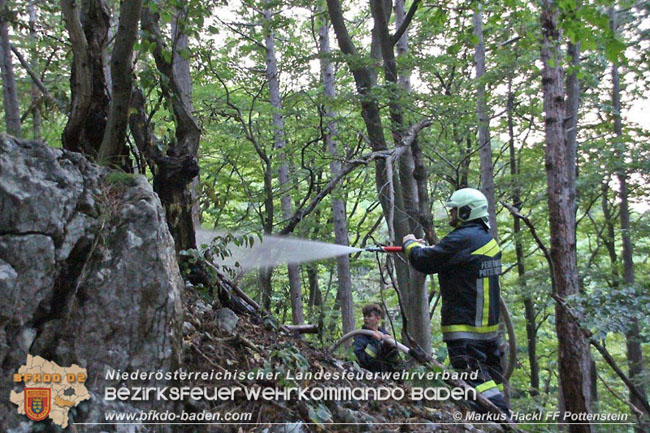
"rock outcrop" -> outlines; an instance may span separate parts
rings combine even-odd
[[[103,422],[105,411],[124,409],[129,412],[150,408],[105,401],[104,388],[118,386],[118,381],[106,379],[108,370],[170,371],[178,367],[181,355],[182,291],[183,284],[175,257],[174,245],[166,225],[161,204],[144,177],[110,172],[91,163],[80,154],[0,135],[0,297],[4,306],[0,311],[0,387],[0,430],[7,432],[28,432],[35,426],[8,401],[10,390],[21,391],[24,384],[13,384],[8,381],[25,361],[28,354],[37,355],[63,366],[77,364],[88,371],[87,387],[93,397],[70,411],[71,422]],[[85,427],[83,431],[117,431],[118,426]],[[165,386],[166,382],[139,381],[137,386]],[[148,426],[129,426],[130,431],[154,431]],[[155,426],[155,431],[165,431],[163,426]]]

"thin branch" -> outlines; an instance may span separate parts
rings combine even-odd
[[[62,111],[66,111],[66,107],[64,103],[53,97],[49,92],[38,76],[31,68],[22,55],[16,48],[12,43],[11,49],[18,59],[20,63],[31,78],[34,83],[39,89],[45,98],[54,104]]]
[[[409,10],[402,23],[396,32],[391,38],[391,45],[395,45],[399,40],[405,32],[410,24],[417,9],[419,5],[421,0],[414,0]]]
[[[332,178],[314,198],[306,208],[302,209],[298,209],[288,221],[286,226],[281,230],[280,234],[285,235],[291,233],[303,218],[316,208],[321,201],[330,193],[345,176],[361,165],[366,165],[377,159],[386,159],[394,157],[396,154],[400,154],[406,147],[390,150],[373,152],[361,158],[348,162],[337,175]]]
[[[263,50],[267,49],[266,48],[263,44],[246,34],[245,33],[238,30],[232,25],[220,19],[218,16],[214,15],[215,18],[221,23],[229,29],[247,40]]]
[[[426,119],[415,125],[411,126],[407,132],[403,137],[402,141],[401,146],[406,146],[406,147],[410,146],[414,141],[421,130],[429,126],[433,123],[430,119]]]
[[[638,408],[630,401],[625,399],[616,393],[602,377],[596,372],[597,376],[609,392],[617,399],[630,407],[636,414],[639,418],[643,416],[643,412]]]
[[[513,216],[522,220],[529,229],[535,241],[544,254],[549,266],[551,275],[552,293],[555,294],[556,292],[556,283],[554,277],[553,278],[554,273],[553,269],[554,269],[553,263],[549,251],[538,235],[535,226],[531,222],[529,218],[524,216],[513,206],[501,201],[500,203],[507,209],[511,212]]]

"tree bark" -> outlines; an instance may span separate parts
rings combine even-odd
[[[8,23],[6,19],[8,12],[5,0],[0,0],[0,67],[2,76],[3,96],[3,102],[6,128],[8,133],[16,137],[21,137],[21,122],[19,102],[18,98],[16,81],[14,73],[8,27]]]
[[[564,126],[565,130],[568,156],[568,166],[569,188],[573,195],[570,199],[574,202],[574,220],[578,207],[576,184],[577,172],[577,143],[578,121],[578,112],[580,101],[580,93],[578,75],[578,69],[580,62],[580,49],[579,44],[574,44],[568,41],[567,53],[570,58],[571,72],[567,77],[566,82],[566,106]],[[572,239],[575,247],[576,240]]]
[[[417,237],[422,237],[422,231],[417,222],[418,211],[416,183],[413,176],[414,166],[412,152],[409,147],[403,152],[398,161],[398,170],[386,175],[393,177],[388,184],[389,194],[389,213],[388,224],[393,227],[388,232],[394,235],[392,242],[399,242],[406,233],[415,233]],[[398,80],[397,65],[394,50],[395,42],[389,33],[390,1],[370,1],[370,7],[373,18],[375,32],[383,61],[384,77],[388,87],[393,87],[388,94],[392,138],[395,146],[402,146],[405,130],[402,107],[400,101],[400,93],[409,90],[400,87]],[[395,266],[398,284],[405,303],[409,333],[426,353],[431,353],[430,324],[428,306],[428,296],[425,286],[425,277],[401,261],[396,261]],[[405,31],[401,39],[401,49],[405,51],[407,34]],[[405,20],[402,15],[398,20]],[[408,80],[401,82],[408,84]],[[401,23],[395,23],[398,27]]]
[[[496,207],[491,142],[489,132],[489,115],[487,105],[487,99],[485,91],[485,85],[482,81],[486,71],[485,64],[485,51],[482,21],[482,3],[479,2],[473,16],[474,35],[477,39],[474,56],[476,65],[477,99],[477,109],[479,136],[480,169],[481,177],[481,189],[484,192],[488,202],[488,217],[490,225],[490,234],[498,241],[498,235],[496,215]]]
[[[433,227],[433,217],[430,211],[430,200],[428,192],[428,174],[422,152],[416,136],[411,145],[411,149],[400,158],[400,162],[405,161],[400,167],[400,171],[404,167],[404,172],[413,178],[415,184],[412,188],[416,191],[413,199],[405,198],[405,205],[408,210],[408,203],[415,203],[415,211],[408,214],[414,219],[412,227],[414,233],[419,230],[418,234],[422,233],[429,244],[433,244],[438,240]],[[402,32],[395,45],[398,58],[408,56],[408,16],[406,12],[404,0],[395,0],[394,6],[396,34],[392,38],[393,42],[400,31]],[[398,82],[403,91],[408,93],[411,89],[410,72],[398,73]],[[412,8],[417,6],[414,1]]]
[[[410,232],[415,234],[419,238],[425,237],[432,242],[435,238],[432,226],[432,216],[430,216],[426,174],[426,168],[423,173],[423,157],[415,135],[411,145],[399,159],[399,183],[402,194],[403,212],[408,218],[407,222]],[[431,354],[431,322],[429,312],[428,295],[426,287],[426,276],[408,267],[409,281],[408,311],[412,312],[409,318],[410,331],[421,347],[427,354]],[[402,107],[400,102],[402,96],[410,93],[410,71],[398,73],[396,61],[392,60],[387,66],[394,67],[397,78],[394,95],[393,109],[396,113],[394,117],[396,133],[393,135],[401,140],[395,143],[396,147],[404,144],[406,132],[406,125],[403,119]],[[390,37],[390,42],[395,44],[398,58],[408,56],[408,22],[410,18],[406,15],[404,0],[394,0],[396,34]],[[388,41],[383,42],[389,58],[393,51],[392,47],[388,50]],[[393,71],[385,75],[392,83]],[[418,2],[414,2],[411,9],[413,14]],[[395,39],[401,28],[402,33],[399,38]],[[381,32],[384,37],[389,36],[387,32]],[[416,167],[418,172],[416,178]]]
[[[319,285],[318,274],[318,264],[311,263],[306,265],[309,287],[309,296],[308,307],[310,308],[310,312],[313,307],[319,307],[322,303],[322,293]],[[311,314],[313,315],[313,311]]]
[[[550,254],[553,265],[556,295],[564,299],[579,292],[579,288],[575,249],[575,191],[569,183],[571,166],[564,125],[564,118],[566,110],[563,82],[562,56],[560,49],[560,33],[557,23],[558,11],[551,1],[544,1],[541,13],[542,36],[541,57],[543,65],[542,76],[542,84],[544,100],[546,144],[545,148],[551,246]],[[574,413],[589,413],[589,352],[588,344],[581,330],[564,309],[556,305],[556,331],[558,340],[559,370],[562,387],[563,400],[567,411]],[[592,432],[590,424],[573,424],[568,427],[570,432]]]
[[[266,60],[266,76],[268,81],[271,104],[273,108],[274,142],[280,164],[278,175],[279,184],[282,191],[281,204],[283,218],[288,219],[293,216],[293,206],[291,196],[289,192],[290,181],[289,174],[289,166],[285,149],[286,144],[284,120],[282,113],[282,100],[279,85],[279,74],[275,52],[274,33],[272,27],[272,12],[266,7],[262,13],[265,21],[266,31],[265,38]],[[288,264],[288,271],[292,312],[292,323],[298,325],[304,323],[301,282],[299,266],[295,264]],[[268,7],[269,0],[265,0],[264,5]]]
[[[263,224],[264,234],[271,234],[273,230],[274,214],[273,192],[272,181],[272,171],[271,162],[266,154],[261,153],[264,165],[264,212],[265,218]],[[262,297],[262,304],[268,312],[271,306],[272,286],[271,282],[273,271],[273,267],[267,267],[259,270],[259,279],[262,290],[261,299]]]
[[[120,17],[112,55],[110,68],[112,84],[111,103],[106,128],[100,149],[98,159],[102,164],[116,166],[128,170],[128,156],[129,152],[126,142],[126,136],[128,121],[128,108],[132,90],[133,72],[133,46],[136,40],[142,2],[141,0],[123,1],[120,7]]]
[[[343,335],[355,329],[354,304],[352,293],[352,284],[349,255],[344,255],[336,258],[338,283],[338,297],[341,305]],[[333,100],[336,96],[334,69],[330,60],[329,21],[324,18],[319,30],[319,51],[321,74],[326,101]],[[333,178],[341,171],[341,165],[336,137],[337,137],[336,113],[330,108],[330,104],[326,102],[325,107],[325,118],[327,122],[324,139],[331,158],[330,171]],[[332,214],[335,238],[335,242],[340,245],[349,245],[345,202],[340,196],[344,192],[336,189],[332,194]],[[312,295],[314,291],[310,290],[310,306],[317,305]]]
[[[168,226],[174,239],[177,253],[183,250],[197,247],[192,209],[193,203],[190,185],[199,172],[198,153],[201,131],[192,113],[191,100],[188,100],[184,89],[191,88],[191,78],[188,67],[183,72],[173,66],[174,59],[180,55],[177,45],[172,46],[172,60],[168,61],[163,54],[165,46],[159,24],[159,16],[146,6],[142,11],[141,24],[154,48],[153,54],[157,68],[162,75],[161,84],[162,93],[171,105],[175,122],[175,141],[168,144],[166,154],[157,161],[157,168],[154,174],[154,189],[158,194],[165,209]],[[174,10],[175,19],[183,19],[185,12],[180,9]]]
[[[104,54],[110,22],[110,10],[105,0],[82,0],[80,5],[76,0],[61,0],[61,6],[73,51],[73,61],[71,79],[71,112],[62,137],[63,145],[65,149],[83,153],[95,160],[105,132],[109,104],[104,65]]]
[[[623,139],[623,132],[621,112],[620,83],[617,64],[613,62],[611,71],[613,87],[612,96],[614,119],[614,130],[616,137],[616,145],[619,150],[619,169],[616,174],[620,185],[620,190],[619,194],[620,200],[619,208],[622,244],[623,278],[624,285],[628,287],[635,287],[635,273],[633,257],[633,247],[630,232],[630,217],[626,167]],[[634,382],[636,377],[643,377],[643,357],[638,319],[633,318],[625,335],[626,339],[627,357],[630,381]],[[617,34],[617,20],[615,7],[610,7],[609,11],[612,33]],[[633,405],[641,408],[642,402],[632,393],[629,398]],[[645,423],[635,426],[637,432],[648,431],[649,425]],[[646,401],[647,395],[645,387],[637,387]]]

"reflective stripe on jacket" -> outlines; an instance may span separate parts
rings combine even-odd
[[[416,270],[428,274],[438,274],[440,284],[442,301],[441,322],[444,341],[461,339],[486,340],[496,338],[499,318],[499,276],[501,272],[501,251],[499,246],[482,223],[475,220],[464,224],[451,232],[435,246],[425,246],[416,241],[410,240],[404,244],[404,250],[411,264]]]

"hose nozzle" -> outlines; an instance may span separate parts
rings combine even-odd
[[[402,246],[376,246],[374,247],[368,247],[364,249],[364,251],[369,252],[393,253],[395,253],[402,252],[403,250]]]

